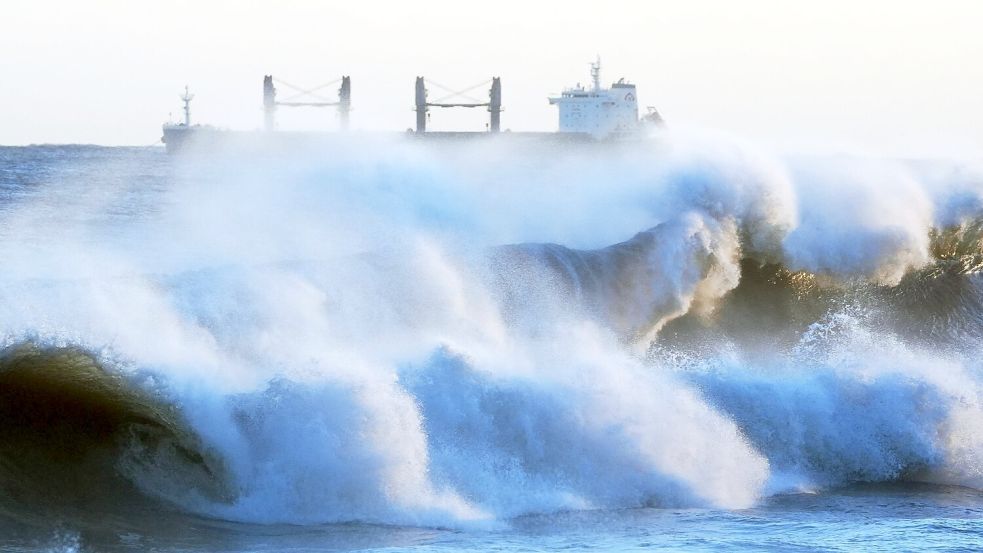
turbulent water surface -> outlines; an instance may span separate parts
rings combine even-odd
[[[623,147],[571,145],[562,150],[503,142],[425,144],[359,137],[285,151],[242,151],[168,157],[159,149],[34,146],[0,151],[0,551],[647,550],[980,550],[983,545],[983,173],[973,162],[775,157],[717,138],[666,135]]]

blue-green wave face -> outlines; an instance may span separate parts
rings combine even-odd
[[[426,142],[355,137],[288,152],[218,150],[206,156],[169,157],[154,149],[50,147],[0,149],[0,482],[2,511],[40,521],[48,511],[88,520],[164,512],[220,522],[303,525],[348,522],[493,531],[535,516],[643,508],[709,509],[725,517],[774,504],[787,493],[821,493],[851,484],[983,487],[983,371],[979,346],[983,333],[983,175],[971,163],[777,157],[719,140],[664,133],[647,141],[600,148],[522,145],[512,142]]]

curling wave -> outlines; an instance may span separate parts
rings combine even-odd
[[[32,188],[4,212],[0,242],[0,326],[5,346],[0,362],[0,475],[10,501],[67,502],[66,496],[103,497],[109,506],[119,493],[190,513],[237,521],[307,523],[350,521],[449,526],[488,523],[532,512],[647,506],[749,507],[765,494],[865,481],[926,481],[983,487],[983,380],[978,343],[983,334],[983,179],[969,169],[843,160],[780,162],[732,145],[664,139],[650,148],[541,158],[527,153],[447,145],[454,155],[406,144],[338,144],[339,156],[313,163],[308,157],[189,160],[157,168],[160,187],[120,186],[119,166],[108,162],[87,178],[88,197],[55,186]],[[52,215],[75,217],[50,233]]]
[[[74,347],[43,347],[28,342],[7,347],[0,355],[0,486],[4,490],[2,511],[28,517],[33,513],[48,515],[75,509],[90,512],[90,516],[121,514],[138,503],[154,503],[159,483],[215,500],[230,500],[222,475],[221,461],[206,453],[192,430],[182,423],[179,412],[131,378],[105,368],[92,354]],[[153,480],[157,482],[152,489],[141,489]]]

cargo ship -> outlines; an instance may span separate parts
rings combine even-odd
[[[446,90],[448,94],[434,101],[430,101],[428,84],[444,87],[417,76],[415,90],[416,126],[404,132],[407,137],[423,140],[458,140],[509,136],[508,140],[522,140],[567,143],[575,142],[588,143],[632,140],[644,135],[648,128],[662,125],[663,121],[655,107],[648,107],[647,113],[640,118],[636,86],[621,79],[606,88],[602,86],[600,59],[590,64],[591,85],[587,87],[578,84],[547,100],[558,108],[558,128],[552,132],[521,132],[501,131],[501,78],[495,77],[485,83],[460,91]],[[192,124],[190,103],[194,97],[186,86],[182,96],[184,117],[182,123],[164,123],[162,140],[168,153],[213,146],[233,138],[264,142],[274,141],[280,144],[316,139],[327,134],[314,132],[285,132],[276,129],[276,113],[279,108],[300,107],[334,107],[339,112],[340,132],[347,132],[351,107],[351,79],[347,76],[341,77],[336,100],[322,97],[317,92],[333,83],[310,89],[304,89],[280,82],[296,93],[285,99],[279,99],[275,79],[267,74],[263,82],[264,129],[260,131],[232,131],[208,125]],[[485,131],[427,131],[430,110],[440,108],[471,108],[486,107],[490,118]],[[468,96],[468,92],[489,82],[488,99],[484,101]]]

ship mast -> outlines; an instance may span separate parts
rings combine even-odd
[[[194,97],[194,95],[190,93],[187,85],[186,85],[184,93],[180,98],[184,103],[183,111],[184,109],[185,118],[184,125],[190,127],[191,123],[190,106],[190,102]]]
[[[598,56],[596,62],[590,64],[590,72],[593,83],[593,90],[598,92],[601,88],[601,79],[600,75],[601,65],[601,61],[600,56]]]

